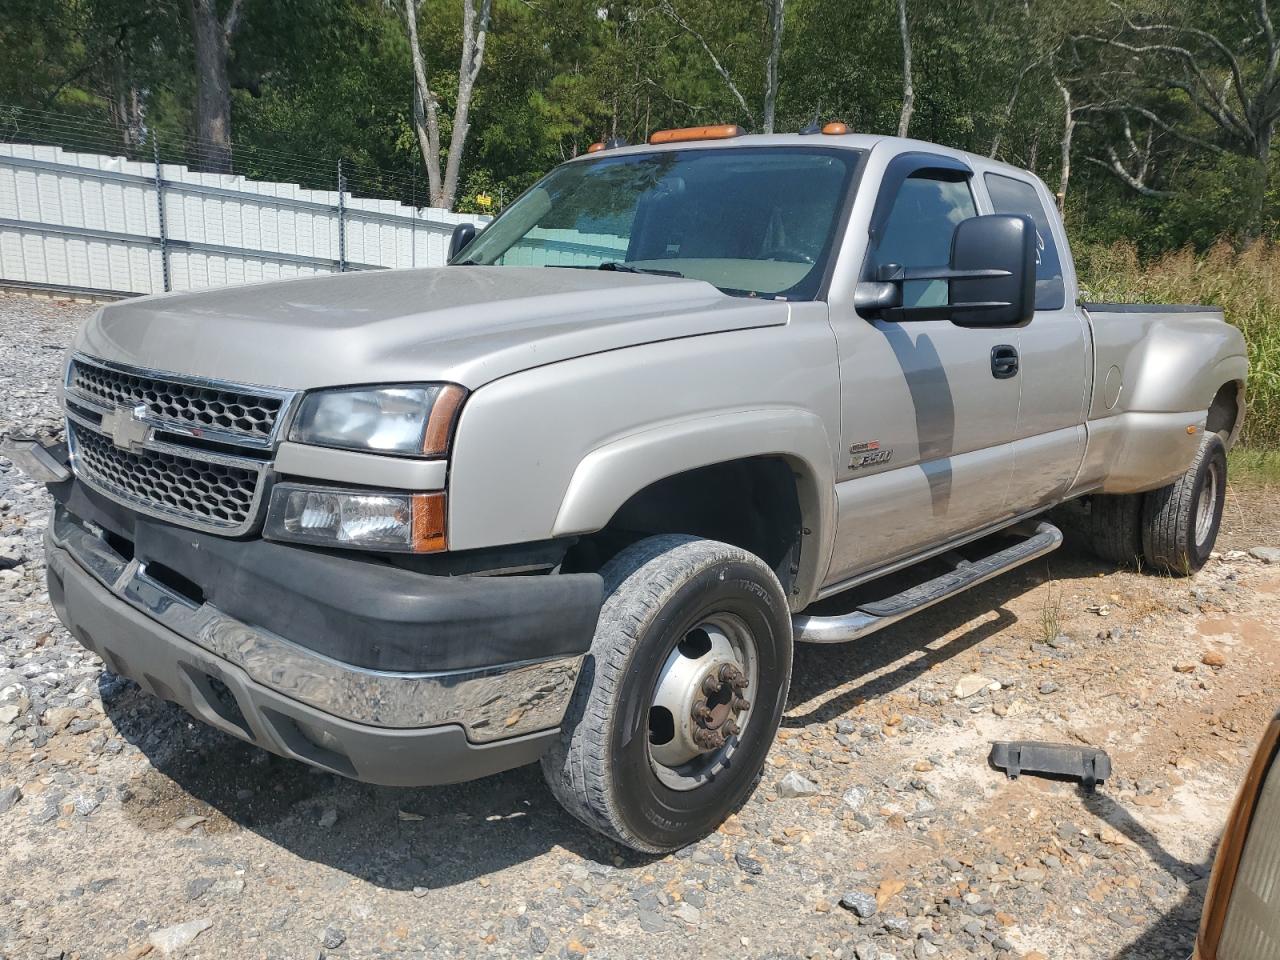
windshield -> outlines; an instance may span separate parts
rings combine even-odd
[[[506,210],[465,248],[455,262],[471,264],[633,270],[702,279],[731,294],[811,299],[818,293],[839,215],[859,154],[846,149],[771,147],[687,150],[605,157],[559,166]]]

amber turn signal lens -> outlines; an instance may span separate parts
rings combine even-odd
[[[424,433],[422,451],[425,456],[441,456],[447,453],[459,408],[466,396],[466,389],[456,384],[448,384],[441,387],[433,402]]]
[[[714,139],[725,139],[738,137],[744,134],[743,128],[735,124],[724,124],[660,130],[650,135],[648,143],[655,145],[676,142]]]
[[[412,502],[412,551],[420,553],[439,552],[447,549],[446,524],[446,497],[443,492],[414,494]]]
[[[843,135],[849,133],[849,129],[846,123],[834,121],[824,125],[821,132],[826,135]]]

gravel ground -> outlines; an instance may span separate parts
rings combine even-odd
[[[184,957],[615,957],[694,956],[893,958],[1179,958],[1189,953],[1217,834],[1257,737],[1280,700],[1280,659],[1271,635],[1280,615],[1280,570],[1249,556],[1248,548],[1280,543],[1280,521],[1269,489],[1233,487],[1220,554],[1192,581],[1113,571],[1073,546],[849,648],[799,650],[788,711],[761,784],[750,802],[712,837],[673,856],[650,860],[613,847],[559,812],[533,767],[457,787],[397,791],[348,782],[268,755],[205,727],[108,672],[61,629],[48,606],[39,538],[50,506],[44,491],[0,464],[0,921],[0,959]],[[54,389],[62,348],[90,306],[0,296],[0,429],[59,433]],[[985,762],[991,740],[1013,738],[1088,743],[1110,751],[1116,776],[1093,796],[1068,783],[1027,776],[1011,782]]]

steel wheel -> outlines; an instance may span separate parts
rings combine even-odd
[[[1195,540],[1197,547],[1204,548],[1214,530],[1217,517],[1216,510],[1221,469],[1218,461],[1210,461],[1195,508]]]
[[[738,745],[752,708],[750,698],[758,684],[758,657],[754,637],[741,619],[731,614],[715,614],[687,632],[669,654],[659,676],[648,713],[649,758],[654,772],[663,783],[674,790],[692,790],[706,782],[726,765]]]

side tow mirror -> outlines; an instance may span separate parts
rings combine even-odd
[[[1023,215],[993,214],[965,219],[956,225],[952,239],[950,262],[947,266],[904,267],[893,263],[881,264],[872,280],[861,282],[855,291],[855,309],[864,316],[877,316],[892,323],[907,320],[949,320],[964,327],[1006,327],[1023,325],[1032,318],[1035,304],[1037,241],[1035,222]],[[903,306],[903,288],[907,282],[948,280],[948,296],[946,305]]]
[[[458,223],[452,232],[448,252],[448,258],[450,262],[467,246],[476,235],[477,231],[475,224],[471,223]]]
[[[995,214],[966,219],[957,225],[953,237],[950,261],[951,273],[949,303],[952,322],[965,327],[995,327],[1018,326],[1030,321],[1034,313],[1037,252],[1037,237],[1035,223],[1025,215]]]

